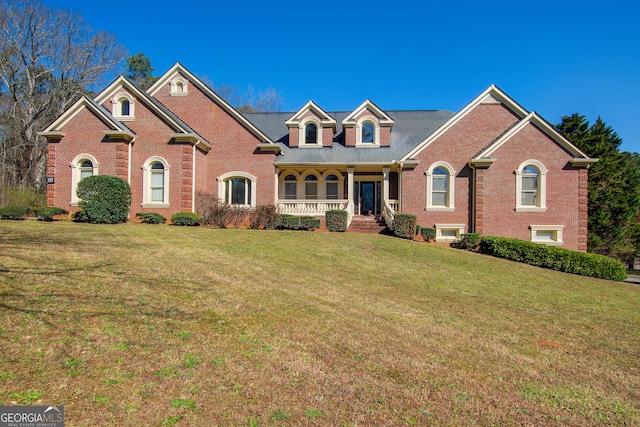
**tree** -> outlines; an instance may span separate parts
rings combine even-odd
[[[589,251],[617,257],[629,263],[640,251],[640,232],[638,225],[640,202],[640,161],[637,153],[620,152],[619,148],[622,141],[614,131],[599,117],[591,126],[584,116],[578,114],[562,117],[562,122],[555,127],[574,144],[588,155],[600,160],[589,168],[588,204],[589,226],[588,244]]]
[[[125,76],[130,79],[140,87],[145,90],[151,86],[159,78],[153,76],[152,73],[154,69],[151,65],[151,60],[142,53],[138,53],[135,55],[131,56],[126,59],[127,65],[127,69]]]
[[[105,84],[105,77],[111,75],[121,64],[126,52],[110,33],[94,32],[81,17],[69,11],[53,10],[36,0],[0,0],[0,188],[8,186],[21,188],[42,186],[46,170],[47,142],[36,135],[90,88]]]

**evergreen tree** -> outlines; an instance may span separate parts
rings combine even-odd
[[[640,161],[636,153],[620,152],[619,147],[623,140],[599,117],[591,126],[584,116],[578,114],[562,117],[562,123],[556,126],[559,131],[581,150],[591,157],[598,158],[598,162],[592,165],[589,170],[589,179],[588,196],[589,232],[588,239],[589,251],[617,257],[629,263],[640,250],[640,231],[638,225],[640,202]]]
[[[125,76],[131,80],[144,90],[150,87],[158,78],[153,76],[152,74],[155,69],[151,65],[151,60],[141,52],[128,58],[127,59],[127,69]]]

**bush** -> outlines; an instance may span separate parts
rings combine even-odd
[[[320,226],[320,220],[314,218],[309,216],[301,217],[285,214],[280,216],[280,220],[277,227],[278,229],[295,230],[309,230],[313,231]]]
[[[460,239],[451,245],[460,249],[472,251],[477,252],[479,248],[482,237],[479,233],[466,233],[461,235]]]
[[[142,223],[153,224],[162,224],[166,222],[166,217],[160,214],[152,212],[138,212],[140,213],[136,213],[136,217],[140,218]]]
[[[235,228],[239,228],[240,226],[247,225],[249,217],[251,210],[249,207],[243,206],[235,206],[230,206],[231,218],[231,222]]]
[[[196,193],[196,212],[202,217],[202,224],[209,226],[213,225],[219,228],[225,228],[233,221],[233,214],[231,206],[219,202],[218,198],[209,193],[201,192]]]
[[[249,214],[249,227],[252,229],[275,229],[281,216],[277,212],[277,207],[274,205],[262,205],[256,207],[256,209]]]
[[[103,175],[95,175],[84,178],[77,184],[77,195],[80,200],[79,205],[84,211],[90,223],[113,224],[127,221],[131,200],[131,192],[129,184],[124,180],[115,176]]]
[[[38,220],[43,221],[53,221],[55,216],[60,215],[68,214],[68,211],[62,208],[54,207],[46,207],[39,210],[37,214],[38,216]]]
[[[46,207],[46,194],[37,191],[31,188],[5,188],[4,195],[4,204],[6,205],[21,206],[27,208],[27,214],[37,214],[38,210]]]
[[[88,216],[87,216],[85,210],[81,209],[72,214],[72,220],[76,222],[89,222]]]
[[[27,207],[23,206],[11,205],[0,208],[0,219],[13,220],[24,220],[29,210]]]
[[[325,212],[325,217],[326,225],[327,229],[331,232],[347,232],[348,215],[347,211],[343,210],[330,210]]]
[[[189,212],[180,212],[171,216],[171,220],[172,224],[180,226],[196,226],[200,225],[203,221],[202,217],[195,213]]]
[[[403,214],[399,213],[394,215],[394,224],[393,222],[395,236],[408,239],[412,239],[415,237],[417,216],[410,214]]]
[[[436,228],[422,227],[420,231],[425,241],[429,242],[435,240],[436,232]]]
[[[516,239],[484,236],[480,242],[480,252],[486,254],[549,269],[604,279],[622,281],[627,277],[624,264],[617,260],[599,254],[576,252],[561,248],[548,246]]]

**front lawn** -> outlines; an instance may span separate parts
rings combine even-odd
[[[103,226],[65,222],[47,223],[30,221],[0,221],[0,404],[65,405],[65,426],[348,425],[638,425],[640,421],[640,287],[561,273],[453,249],[377,235],[225,229],[136,224]]]

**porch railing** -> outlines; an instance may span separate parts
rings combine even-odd
[[[383,202],[382,212],[385,222],[388,228],[391,230],[393,229],[393,224],[394,214],[398,208],[398,204],[396,200],[387,200]]]
[[[299,216],[305,215],[314,216],[324,216],[327,210],[343,210],[348,209],[349,201],[345,199],[317,200],[295,200],[279,199],[277,203],[278,212],[282,214],[298,215]],[[350,215],[352,215],[353,209],[352,206]]]

